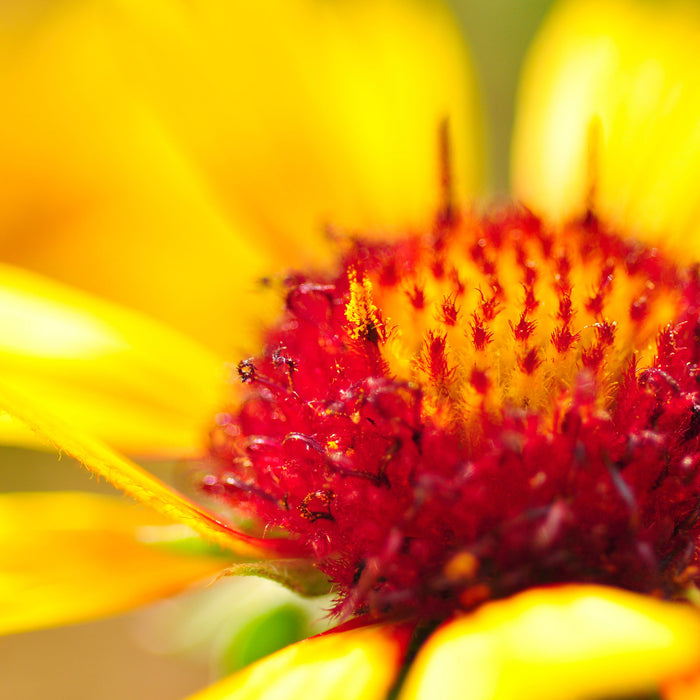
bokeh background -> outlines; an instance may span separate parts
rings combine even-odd
[[[286,603],[285,592],[257,582],[246,581],[221,583],[210,589],[181,595],[178,599],[104,621],[0,638],[0,699],[29,700],[44,698],[75,700],[177,700],[210,682],[221,670],[220,654],[235,636],[241,635],[238,609]],[[453,9],[472,52],[483,97],[490,163],[491,196],[507,196],[508,156],[518,73],[528,45],[552,0],[452,0]],[[106,491],[110,489],[91,477],[69,459],[14,449],[1,451],[0,491],[67,489]],[[301,610],[302,620],[295,613],[277,620],[277,626],[321,623],[321,611],[310,608]],[[160,464],[153,467],[165,479],[171,479],[178,465]]]

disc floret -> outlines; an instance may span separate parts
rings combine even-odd
[[[442,220],[436,231],[389,244],[352,243],[336,277],[295,275],[285,282],[286,309],[278,325],[268,332],[263,353],[238,365],[244,396],[236,409],[221,416],[211,440],[212,468],[203,486],[227,505],[250,516],[263,530],[281,529],[333,582],[341,614],[409,609],[438,616],[534,585],[568,581],[604,583],[673,597],[696,578],[700,444],[700,289],[695,271],[675,266],[656,250],[629,243],[601,229],[593,216],[554,233],[526,211],[514,209],[489,216]]]

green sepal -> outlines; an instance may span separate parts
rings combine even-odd
[[[271,580],[304,597],[314,597],[326,594],[331,591],[331,584],[325,576],[307,560],[301,559],[285,559],[273,561],[262,561],[247,563],[236,563],[222,571],[222,576],[254,576]]]

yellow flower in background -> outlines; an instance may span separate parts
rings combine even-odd
[[[693,697],[700,660],[700,617],[692,606],[654,599],[686,595],[695,578],[696,429],[693,315],[698,309],[696,278],[680,264],[697,258],[693,189],[698,164],[696,46],[700,20],[691,8],[659,8],[633,3],[564,2],[539,37],[524,76],[513,158],[514,193],[553,227],[520,210],[481,218],[455,207],[476,190],[479,156],[473,89],[465,57],[448,15],[433,3],[379,1],[260,3],[136,3],[115,1],[4,9],[2,90],[12,97],[3,116],[0,219],[6,261],[2,272],[2,392],[8,440],[30,440],[10,415],[158,513],[86,494],[6,494],[0,506],[5,571],[0,578],[0,629],[8,632],[87,619],[161,597],[222,568],[222,558],[185,547],[192,530],[230,553],[232,572],[260,573],[311,593],[330,577],[342,616],[355,618],[338,630],[290,647],[206,690],[196,697],[387,697],[408,654],[412,660],[399,698],[584,698],[659,691],[667,698]],[[263,521],[261,530],[246,529],[187,500],[114,450],[136,454],[210,457],[201,486],[228,507]],[[229,410],[224,358],[235,360],[245,385]],[[356,233],[380,239],[385,231],[423,234],[385,245],[353,240]],[[264,351],[255,347],[281,298],[287,300],[280,325],[267,332]],[[310,267],[328,270],[260,284],[263,278]],[[435,145],[449,119],[451,164]],[[616,236],[612,231],[656,243],[661,251]],[[565,486],[547,496],[556,478]]]
[[[163,3],[97,2],[51,8],[30,2],[3,8],[4,93],[12,96],[5,108],[0,175],[6,185],[0,212],[4,260],[140,310],[195,339],[204,347],[178,344],[170,333],[134,328],[134,339],[82,326],[74,317],[70,332],[59,328],[60,309],[35,304],[25,311],[55,319],[52,334],[67,347],[42,351],[37,338],[25,339],[36,357],[65,356],[64,367],[42,366],[42,401],[60,392],[61,414],[66,415],[66,394],[78,391],[114,396],[109,417],[76,409],[70,419],[136,453],[201,448],[203,430],[222,398],[211,373],[220,374],[221,363],[255,347],[264,319],[272,320],[278,306],[259,290],[259,280],[278,269],[327,263],[332,253],[323,227],[337,225],[365,230],[424,224],[438,203],[435,126],[447,113],[455,124],[456,184],[462,197],[474,190],[478,176],[474,89],[457,33],[448,16],[422,3],[354,2],[335,7],[322,3],[201,4]],[[143,348],[139,368],[152,376],[154,360],[164,381],[160,387],[142,381],[132,365],[130,378],[116,376],[122,365],[103,371],[105,359],[128,345]],[[101,363],[69,377],[71,355],[82,342]],[[93,313],[118,328],[140,320],[114,317],[122,311],[104,306]],[[23,356],[21,335],[7,351],[19,366]],[[36,295],[56,299],[70,292],[45,288]],[[124,380],[130,386],[129,419],[124,404]],[[74,297],[65,300],[72,308],[89,304]],[[7,281],[8,288],[23,287],[17,277]]]

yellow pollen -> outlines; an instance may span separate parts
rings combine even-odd
[[[357,278],[357,273],[355,269],[350,269],[348,273],[350,296],[346,305],[345,314],[346,318],[351,325],[350,332],[351,337],[356,340],[362,339],[377,342],[385,340],[385,325],[373,300],[373,285],[369,278],[365,276],[359,282]]]

